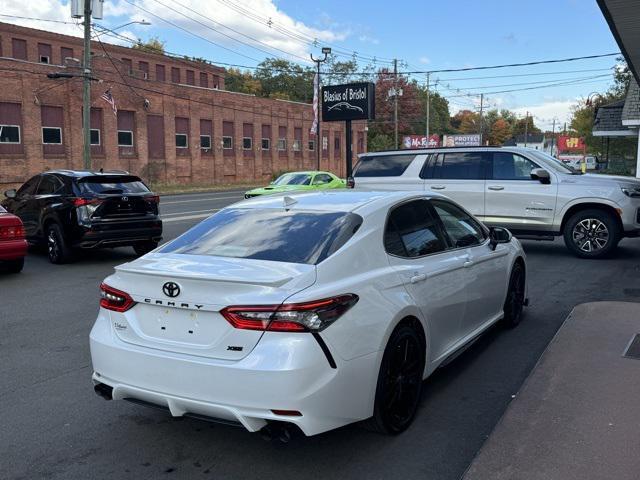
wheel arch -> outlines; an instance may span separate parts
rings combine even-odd
[[[611,203],[600,201],[580,201],[568,207],[563,213],[563,214],[560,226],[560,231],[563,235],[566,224],[571,217],[577,213],[584,210],[599,210],[604,211],[612,215],[616,222],[618,228],[621,233],[623,230],[623,225],[620,216],[617,205],[612,202]]]

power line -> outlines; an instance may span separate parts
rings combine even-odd
[[[23,20],[27,20],[45,22],[63,24],[70,24],[74,26],[75,22],[48,19],[36,18],[32,17],[20,16],[4,14],[0,14],[0,17],[10,18]]]
[[[565,71],[547,72],[543,72],[520,74],[499,75],[493,76],[468,77],[450,78],[440,78],[439,80],[444,82],[449,81],[462,81],[473,80],[488,79],[507,78],[524,77],[535,76],[554,75],[558,74],[579,73],[595,72],[606,71],[610,71],[614,68],[612,67],[607,68],[591,69],[573,70]]]

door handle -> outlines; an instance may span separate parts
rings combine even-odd
[[[489,190],[497,191],[504,190],[504,187],[502,186],[497,185],[493,185],[488,187]]]
[[[446,187],[443,185],[432,185],[430,188],[434,190],[444,190]]]
[[[410,278],[410,282],[413,284],[426,280],[426,274],[417,274],[419,275],[415,275]]]

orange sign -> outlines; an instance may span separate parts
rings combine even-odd
[[[584,138],[580,137],[559,136],[557,146],[559,152],[568,151],[584,151],[585,147]]]

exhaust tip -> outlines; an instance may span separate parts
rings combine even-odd
[[[291,424],[284,422],[270,422],[260,430],[261,437],[266,441],[271,442],[278,442],[284,444],[289,443],[295,430]]]
[[[110,386],[102,383],[99,383],[94,386],[94,390],[96,394],[106,400],[111,400],[113,399],[112,395],[113,387]]]

